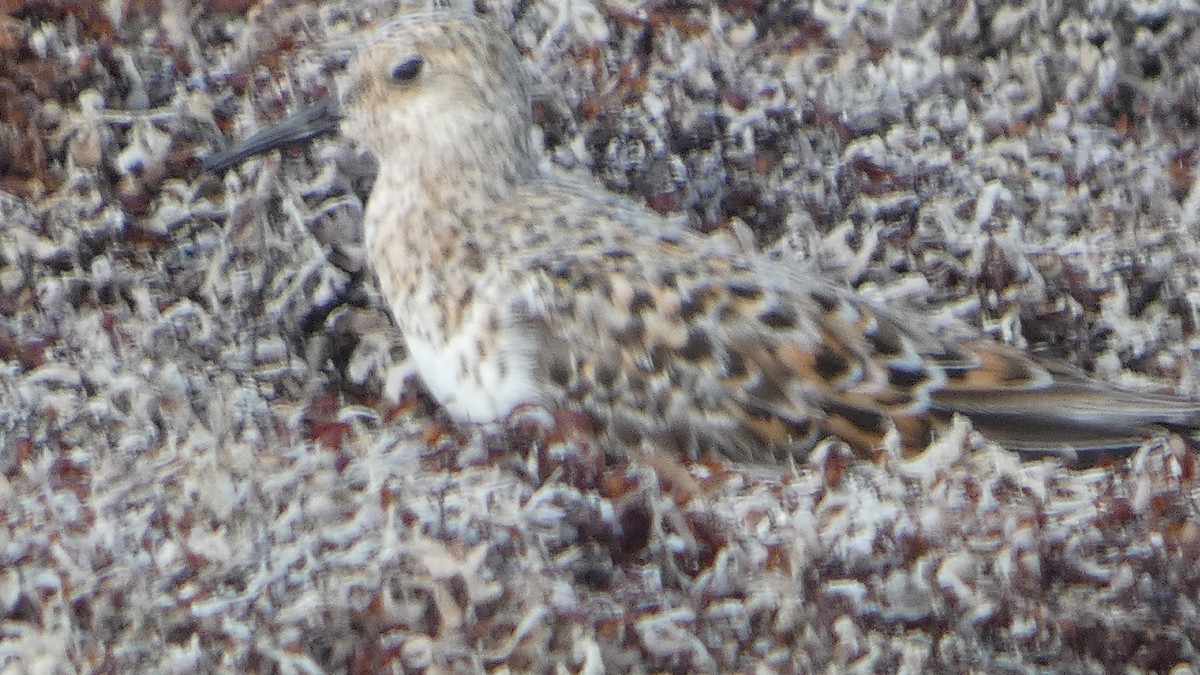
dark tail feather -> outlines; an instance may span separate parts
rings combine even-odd
[[[1059,381],[1032,390],[939,391],[934,394],[934,408],[945,413],[958,413],[967,416],[979,432],[1007,448],[1026,456],[1055,455],[1090,463],[1093,455],[1101,457],[1128,453],[1150,439],[1174,430],[1190,436],[1200,430],[1200,401],[1110,389],[1085,381]]]

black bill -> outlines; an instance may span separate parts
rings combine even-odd
[[[203,160],[202,165],[205,171],[217,173],[225,171],[249,157],[261,154],[282,147],[305,142],[322,135],[336,131],[341,117],[336,99],[332,96],[328,96],[282,120],[276,125],[262,130],[250,136],[241,145],[226,151],[214,153]]]

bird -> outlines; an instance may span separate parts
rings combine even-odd
[[[338,130],[377,159],[378,173],[363,213],[365,251],[382,295],[427,392],[459,423],[496,423],[528,405],[582,413],[606,441],[622,449],[691,458],[718,456],[733,461],[778,461],[801,456],[823,437],[840,438],[861,455],[897,441],[905,456],[921,452],[956,415],[966,416],[984,437],[1024,455],[1131,451],[1150,437],[1200,430],[1200,402],[1186,398],[1124,391],[1093,380],[1062,363],[1045,361],[983,336],[944,338],[923,331],[919,318],[870,303],[846,287],[793,263],[746,250],[728,238],[701,234],[591,180],[545,168],[533,148],[530,82],[514,43],[499,28],[475,14],[443,11],[408,15],[384,25],[365,38],[350,61],[338,103],[323,102],[249,138],[242,147],[206,159],[209,171],[223,171],[248,156]]]

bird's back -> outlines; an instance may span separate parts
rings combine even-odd
[[[1195,429],[1200,423],[1200,407],[1195,401],[1119,391],[1080,377],[1065,367],[1042,364],[1018,351],[983,338],[963,343],[944,341],[843,289],[803,273],[803,268],[746,253],[726,238],[701,236],[624,200],[568,182],[550,181],[529,185],[529,194],[507,201],[524,209],[551,208],[558,217],[553,229],[525,233],[512,254],[526,280],[514,302],[537,341],[536,377],[555,404],[578,408],[592,416],[616,441],[678,451],[694,456],[710,449],[735,459],[777,459],[831,433],[864,451],[878,447],[894,427],[906,451],[922,450],[953,413],[965,413],[989,438],[1016,450],[1039,453],[1072,449],[1082,452],[1131,448],[1164,428]],[[493,214],[497,221],[545,222],[526,213],[507,214],[502,206]]]

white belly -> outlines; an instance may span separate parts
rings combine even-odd
[[[515,326],[508,325],[495,332],[489,329],[483,313],[476,307],[465,319],[458,330],[444,338],[435,331],[420,330],[419,326],[402,327],[410,357],[429,392],[458,420],[479,423],[503,420],[518,405],[539,402],[539,389],[533,377],[533,343],[528,337],[520,334]]]

